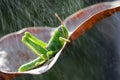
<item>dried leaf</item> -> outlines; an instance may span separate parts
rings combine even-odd
[[[0,77],[4,79],[4,80],[8,80],[8,77],[10,79],[17,76],[21,74],[22,73],[18,73],[17,70],[19,66],[37,57],[27,48],[22,44],[21,39],[24,34],[25,31],[29,31],[30,32],[38,38],[44,40],[42,41],[48,42],[48,41],[51,36],[51,35],[55,28],[43,27],[37,27],[35,28],[26,28],[14,33],[9,34],[5,36],[0,39],[0,58],[1,62],[0,67],[1,72],[0,73]],[[81,10],[77,12],[65,19],[64,23],[68,28],[70,32],[70,40],[73,41],[80,37],[83,34],[88,30],[92,28],[95,24],[101,20],[114,14],[120,11],[120,1],[117,1],[113,2],[107,2],[94,5]],[[3,72],[4,71],[6,72]]]

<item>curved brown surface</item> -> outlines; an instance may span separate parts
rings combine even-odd
[[[17,70],[19,66],[31,60],[32,60],[37,57],[23,45],[21,41],[22,36],[23,36],[25,31],[29,31],[30,32],[34,35],[40,39],[41,39],[46,42],[48,41],[51,36],[51,35],[54,30],[54,28],[42,27],[38,28],[28,28],[21,30],[18,32],[7,35],[0,39],[0,54],[2,57],[0,59],[2,59],[3,64],[0,65],[0,69],[6,71],[4,72],[0,72],[0,80],[10,80],[15,77],[21,75],[20,73],[17,73]],[[120,1],[116,1],[114,2],[109,2],[97,4],[89,7],[77,12],[69,17],[64,21],[64,23],[68,28],[71,33],[70,36],[70,38],[72,41],[75,40],[84,33],[88,30],[92,28],[94,24],[95,24],[102,19],[103,19],[112,15],[115,13],[120,11]]]
[[[71,31],[70,40],[75,40],[84,33],[88,30],[92,28],[95,24],[101,20],[114,14],[115,13],[120,11],[120,1],[116,1],[114,2],[107,2],[94,5],[79,11],[67,18],[64,22],[67,27],[68,27],[69,31]]]
[[[18,73],[13,74],[0,72],[0,80],[10,80],[16,77],[21,75],[22,74]]]

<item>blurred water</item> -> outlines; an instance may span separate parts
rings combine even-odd
[[[95,27],[90,30],[77,40],[76,42],[72,43],[66,51],[64,51],[54,67],[51,70],[46,73],[42,75],[24,75],[13,80],[63,80],[114,80],[118,80],[120,74],[118,70],[119,70],[119,48],[118,44],[120,39],[116,39],[119,37],[119,25],[120,18],[115,16],[120,15],[120,14],[115,14],[114,16],[107,19],[105,19],[96,24]],[[62,19],[64,19],[69,15],[82,8],[96,3],[105,1],[105,0],[54,0],[26,0],[18,0],[20,1],[14,0],[0,0],[0,36],[2,36],[9,33],[17,31],[25,27],[29,27],[30,26],[34,27],[37,26],[50,26],[54,27],[59,25],[59,23],[54,14],[56,12],[59,14]],[[110,1],[111,0],[106,0],[106,1]]]
[[[58,21],[54,15],[54,13],[58,13],[62,19],[64,19],[69,15],[70,15],[76,11],[86,6],[92,5],[92,4],[104,1],[104,0],[74,0],[75,1],[71,0],[40,0],[0,0],[0,36],[2,36],[9,33],[17,31],[25,27],[34,26],[51,26],[53,27],[58,26],[59,22]]]

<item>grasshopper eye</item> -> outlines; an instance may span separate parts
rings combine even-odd
[[[59,28],[60,32],[64,32],[63,31],[62,27]]]

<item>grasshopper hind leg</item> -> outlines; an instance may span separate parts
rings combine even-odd
[[[37,56],[45,58],[47,57],[47,54],[48,50],[44,47],[46,47],[46,43],[45,43],[42,41],[31,35],[31,34],[27,32],[26,32],[24,37],[23,35],[22,41],[28,48],[34,52]]]

